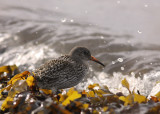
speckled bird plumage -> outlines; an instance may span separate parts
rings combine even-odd
[[[57,59],[48,61],[48,62],[43,65],[39,68],[34,71],[37,85],[41,88],[44,89],[62,89],[72,87],[76,85],[80,82],[81,82],[84,77],[87,74],[88,70],[88,66],[85,62],[92,59],[91,56],[90,52],[87,48],[81,47],[77,47],[73,49],[72,49],[68,56],[66,55],[62,56]],[[100,63],[100,64],[104,65],[101,63]]]
[[[70,58],[68,55],[64,55],[66,56],[61,56],[61,57],[55,60],[52,60],[41,66],[40,68],[35,71],[35,75],[37,78],[37,84],[40,88],[49,89],[54,88],[59,89],[68,88],[77,85],[83,78],[86,74],[88,70],[88,68],[86,64],[78,63]]]

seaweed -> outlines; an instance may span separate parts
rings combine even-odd
[[[115,94],[110,92],[109,88],[105,85],[100,85],[96,83],[88,86],[87,90],[76,90],[74,87],[69,89],[68,91],[62,90],[57,94],[53,94],[51,90],[41,89],[36,84],[36,80],[34,77],[34,73],[30,73],[29,71],[25,71],[20,73],[17,66],[13,65],[14,66],[4,66],[0,67],[0,79],[2,87],[0,91],[0,99],[2,103],[1,108],[1,113],[5,113],[7,112],[11,113],[26,114],[34,113],[39,114],[39,113],[44,114],[56,113],[65,114],[71,114],[73,113],[78,114],[82,113],[91,114],[91,113],[96,114],[100,113],[119,114],[124,113],[122,114],[134,113],[138,114],[145,113],[147,114],[160,113],[160,91],[156,95],[149,97],[142,95],[138,92],[137,93],[133,90],[131,91],[127,80],[125,77],[122,81],[122,86],[126,88],[129,93],[128,95],[125,95],[121,92]]]

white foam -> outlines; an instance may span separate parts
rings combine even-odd
[[[53,49],[49,49],[48,46],[42,44],[40,45],[35,45],[29,46],[31,45],[20,46],[13,49],[9,50],[5,53],[3,53],[0,57],[0,59],[3,65],[3,61],[5,65],[11,65],[16,64],[17,66],[22,65],[26,65],[26,63],[29,67],[28,66],[26,70],[31,70],[35,69],[35,63],[36,65],[37,61],[42,60],[46,58],[52,57],[51,58],[55,57],[55,59],[58,55]]]
[[[126,95],[129,93],[127,89],[126,88],[122,86],[121,81],[125,78],[126,78],[130,86],[130,89],[132,92],[133,88],[136,93],[138,89],[140,93],[141,94],[147,96],[153,95],[151,96],[153,96],[160,91],[160,83],[156,82],[159,80],[160,80],[160,72],[154,72],[146,74],[145,74],[143,78],[138,77],[137,79],[134,75],[123,75],[122,73],[118,72],[113,73],[112,77],[104,72],[103,72],[98,75],[98,76],[91,78],[88,79],[87,82],[82,83],[77,86],[77,88],[82,89],[87,88],[87,87],[89,84],[98,83],[102,86],[102,85],[106,85],[108,86],[110,91],[114,93],[121,92]]]

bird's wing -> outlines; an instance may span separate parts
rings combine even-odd
[[[57,80],[63,75],[65,79],[65,73],[70,72],[69,69],[72,69],[73,67],[72,63],[68,61],[60,59],[56,59],[58,60],[52,60],[46,63],[39,68],[40,69],[35,70],[35,76],[36,76],[42,79],[42,78],[46,79],[45,78],[51,79],[49,78],[56,80]]]

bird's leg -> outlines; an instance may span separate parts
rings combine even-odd
[[[57,94],[58,90],[58,89],[54,87],[50,90],[52,90],[52,94],[55,95]]]
[[[53,95],[57,95],[62,92],[58,89],[54,87],[55,88],[50,89],[52,90],[52,93]]]

